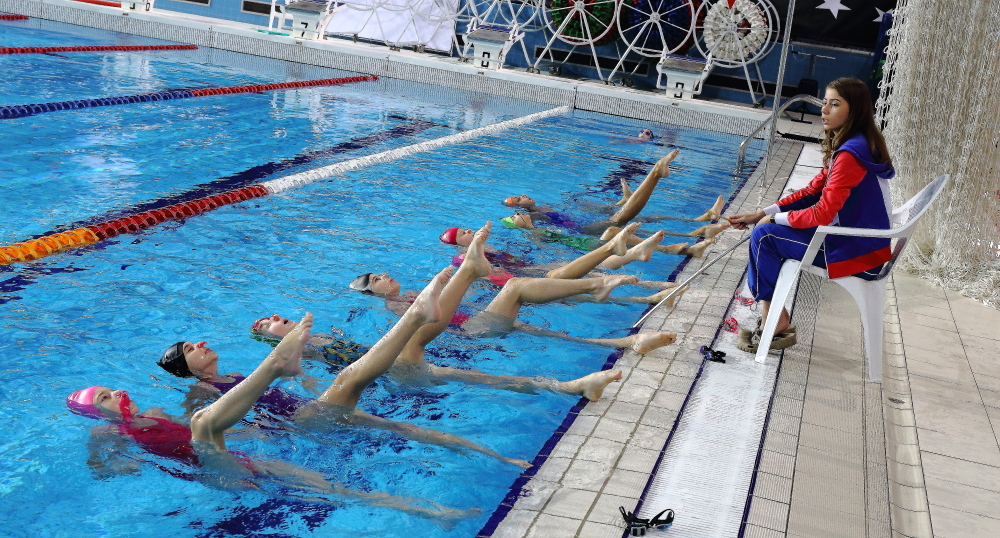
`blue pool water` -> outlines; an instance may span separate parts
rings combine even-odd
[[[637,180],[672,146],[682,149],[672,176],[660,184],[645,213],[697,216],[720,195],[729,197],[745,178],[733,175],[738,137],[653,124],[662,145],[609,144],[610,137],[630,136],[647,123],[578,111],[457,145],[360,170],[292,190],[29,263],[0,268],[0,449],[0,520],[13,536],[475,536],[522,470],[481,455],[416,443],[386,432],[344,427],[323,435],[306,432],[236,433],[227,444],[255,459],[279,459],[309,468],[355,489],[426,499],[449,507],[482,511],[447,530],[426,519],[351,502],[302,502],[273,492],[223,491],[171,476],[177,465],[134,451],[139,471],[109,478],[95,477],[87,466],[87,436],[95,421],[69,414],[62,401],[73,390],[94,384],[127,389],[143,409],[157,405],[177,415],[189,383],[166,375],[153,362],[176,340],[205,340],[221,354],[220,371],[248,373],[271,348],[250,338],[247,328],[254,319],[275,312],[291,317],[314,312],[319,332],[333,326],[354,341],[370,345],[397,320],[378,300],[349,290],[346,283],[363,271],[388,271],[409,289],[418,289],[455,254],[436,238],[448,226],[474,227],[510,214],[498,201],[522,191],[587,221],[589,207],[614,201],[619,177]],[[57,112],[2,122],[0,245],[120,214],[159,199],[241,182],[252,183],[548,109],[536,103],[385,79],[351,85]],[[356,75],[340,71],[280,62],[209,49],[189,51],[1,57],[0,105],[125,95],[167,89],[249,84]],[[361,410],[463,436],[511,457],[532,460],[579,399],[550,393],[530,395],[456,384],[425,389],[382,378],[362,397]],[[601,368],[612,350],[519,334],[497,339],[472,339],[445,333],[429,349],[433,363],[495,373],[572,379]],[[521,320],[580,336],[622,336],[644,309],[640,306],[555,303],[524,308]],[[29,24],[0,26],[0,37],[7,46],[157,44],[161,41],[34,20]],[[521,232],[499,228],[490,243],[542,263],[566,261],[579,254],[567,248],[537,245]],[[654,281],[667,279],[683,258],[658,254],[652,262],[620,270]],[[306,372],[325,387],[337,372],[319,364],[306,364]],[[477,282],[466,301],[485,306],[496,290]],[[666,220],[663,228],[687,232],[693,225]],[[283,381],[289,391],[311,394],[299,381]],[[649,294],[647,290],[623,286],[615,294]]]

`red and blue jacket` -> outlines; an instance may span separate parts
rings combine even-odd
[[[878,229],[891,229],[889,215],[891,208],[888,180],[894,176],[894,171],[890,164],[875,163],[864,134],[859,133],[848,140],[834,153],[828,166],[815,176],[808,186],[778,201],[777,208],[784,213],[776,216],[775,221],[796,228],[805,229],[823,225]],[[883,238],[870,238],[839,236],[829,236],[825,239],[824,250],[829,278],[839,278],[875,268],[891,259],[890,240]]]

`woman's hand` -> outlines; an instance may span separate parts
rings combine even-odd
[[[748,224],[757,224],[764,219],[769,217],[762,210],[756,211],[758,212],[743,214],[737,214],[727,218],[734,229],[745,230]]]

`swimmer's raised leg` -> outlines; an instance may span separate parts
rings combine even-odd
[[[669,245],[658,245],[655,247],[657,251],[669,254],[683,254],[689,243],[677,243]],[[601,236],[601,240],[606,240],[620,233],[624,229],[619,227],[609,227]],[[643,239],[633,234],[626,237],[626,242],[631,246],[637,246],[650,238]],[[681,233],[661,231],[656,232],[665,235],[689,237],[691,235]]]
[[[634,261],[648,262],[664,237],[663,231],[659,231],[628,250],[624,256],[614,256],[610,257],[601,264],[605,269],[617,269],[625,265]],[[637,226],[639,223],[632,223],[617,235],[626,234],[631,226]]]
[[[604,265],[608,259],[621,257],[628,254],[628,237],[639,227],[639,223],[634,223],[627,226],[611,238],[608,242],[565,265],[546,274],[546,278],[572,279],[581,278],[589,273],[599,265]],[[615,268],[620,267],[628,262],[619,264]]]
[[[604,300],[614,288],[624,284],[633,284],[639,281],[637,277],[628,275],[610,275],[604,277],[573,280],[557,279],[537,279],[517,277],[508,281],[498,295],[485,310],[499,315],[515,320],[520,308],[524,303],[546,303],[580,294],[592,295],[598,300]]]
[[[300,361],[304,347],[309,338],[314,317],[308,312],[295,328],[289,333],[248,377],[207,407],[195,412],[191,420],[192,440],[212,443],[218,450],[225,451],[224,432],[245,417],[245,416],[269,386],[279,377],[294,377],[302,372]]]
[[[622,188],[623,196],[615,205],[620,206],[624,205],[629,199],[633,193],[625,178],[621,178],[620,183]]]
[[[485,244],[491,232],[491,223],[487,222],[474,236],[469,246],[462,263],[444,287],[440,297],[441,315],[438,321],[422,326],[407,343],[397,360],[401,365],[423,363],[425,347],[447,328],[470,285],[477,279],[491,274],[492,269],[485,255]]]
[[[406,344],[419,328],[429,323],[434,323],[441,319],[440,295],[450,277],[451,266],[438,274],[420,293],[393,328],[387,333],[358,360],[343,370],[317,400],[319,403],[355,407],[362,391],[372,382],[386,372],[392,365]]]
[[[668,177],[670,172],[669,167],[670,162],[675,159],[679,151],[675,149],[656,163],[643,181],[631,195],[626,202],[616,214],[609,219],[613,224],[621,225],[630,221],[644,208],[657,184],[660,178]]]

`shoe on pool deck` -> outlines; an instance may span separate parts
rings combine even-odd
[[[738,339],[737,348],[748,353],[756,353],[758,349],[758,345],[762,334],[756,331],[746,331],[751,334],[749,338],[744,338],[742,333]],[[778,350],[787,348],[797,343],[796,332],[775,334],[771,343],[770,350]]]

